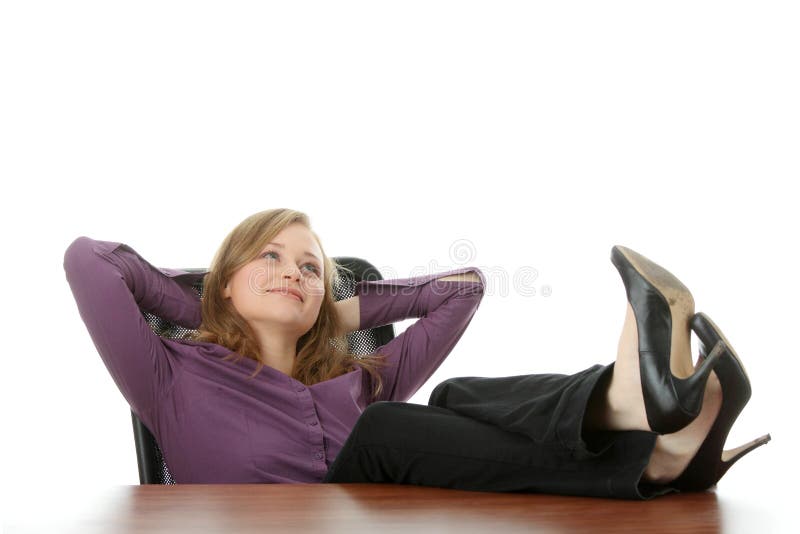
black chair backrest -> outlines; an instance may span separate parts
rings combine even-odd
[[[176,484],[154,436],[132,410],[131,412],[139,473],[140,484]],[[355,283],[364,280],[383,280],[382,276],[378,269],[365,260],[354,257],[334,257],[333,259],[345,269],[339,269],[339,281],[333,288],[335,301],[351,297],[355,294]],[[348,349],[351,353],[365,356],[371,354],[379,347],[389,342],[395,337],[393,325],[389,324],[379,327],[352,332],[347,335]],[[144,317],[155,333],[163,337],[174,339],[186,338],[193,331],[171,323],[156,315],[142,311]],[[193,287],[200,297],[203,293],[203,284],[200,280]],[[191,268],[183,270],[190,272],[201,272],[206,269]]]

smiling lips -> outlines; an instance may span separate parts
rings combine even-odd
[[[286,297],[294,299],[303,302],[301,293],[297,290],[292,288],[286,289],[276,289],[269,291],[271,292],[278,293]]]

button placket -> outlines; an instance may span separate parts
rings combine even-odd
[[[321,461],[324,468],[324,439],[322,431],[319,426],[317,415],[310,389],[303,384],[298,382],[295,389],[302,403],[307,407],[304,414],[306,422],[308,423],[308,428],[312,457],[312,462],[317,462]]]

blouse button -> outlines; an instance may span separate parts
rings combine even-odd
[[[315,456],[317,459],[321,459],[323,455],[322,452],[317,452]]]
[[[313,421],[309,424],[311,424],[311,426],[315,426],[319,423],[317,421]]]

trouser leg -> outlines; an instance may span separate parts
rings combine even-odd
[[[668,492],[669,488],[639,483],[655,442],[656,434],[642,431],[582,433],[581,426],[587,403],[595,386],[613,367],[598,365],[574,375],[525,375],[495,378],[463,377],[446,380],[434,389],[428,406],[397,402],[377,402],[366,408],[325,478],[324,482],[378,482],[423,485],[479,491],[532,492],[642,499]]]
[[[560,374],[534,374],[499,377],[458,377],[445,380],[432,391],[428,404],[448,409],[468,417],[489,423],[509,431],[523,434],[538,442],[550,442],[559,441],[572,450],[581,451],[586,448],[581,431],[587,406],[594,389],[610,378],[614,364],[606,365],[596,365],[572,375]]]

